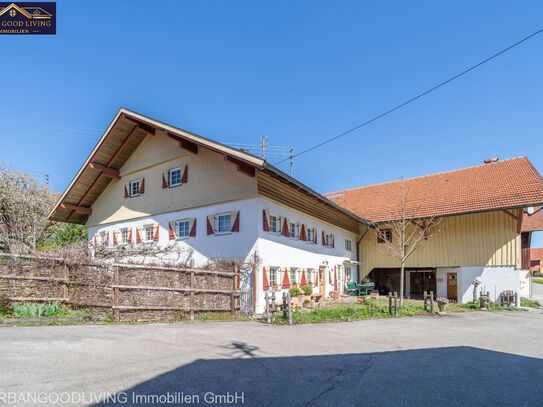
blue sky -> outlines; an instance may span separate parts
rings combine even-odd
[[[48,172],[54,190],[63,191],[120,105],[226,143],[257,144],[260,136],[267,135],[272,145],[291,147],[298,151],[347,129],[453,75],[541,27],[542,1],[359,2],[307,1],[153,1],[81,2],[58,0],[57,36],[0,36],[2,89],[0,101],[1,160],[42,177]],[[543,34],[455,82],[405,108],[346,137],[295,160],[294,176],[315,189],[324,192],[478,164],[491,155],[503,158],[525,155],[543,172],[543,97]],[[543,238],[537,237],[536,244],[543,246]]]

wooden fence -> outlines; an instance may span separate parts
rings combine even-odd
[[[236,265],[229,270],[209,270],[134,264],[110,263],[70,263],[61,259],[36,256],[4,254],[0,253],[0,295],[8,298],[14,302],[59,302],[68,304],[74,308],[90,310],[93,314],[103,315],[112,313],[118,320],[165,320],[187,316],[193,319],[196,312],[225,312],[238,313],[240,309],[239,271]]]

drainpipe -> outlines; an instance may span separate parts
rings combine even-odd
[[[356,243],[356,253],[357,269],[358,283],[360,283],[360,252],[359,247],[360,243],[363,239],[369,230],[369,226],[366,225],[366,229],[364,233]]]

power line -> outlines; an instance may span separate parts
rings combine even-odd
[[[445,85],[453,81],[470,72],[501,55],[526,41],[543,32],[543,28],[542,28],[507,47],[478,63],[450,78],[419,94],[384,112],[356,126],[337,135],[318,144],[304,150],[290,157],[288,157],[273,164],[276,165],[316,149],[331,142],[359,129],[405,106],[440,88]]]

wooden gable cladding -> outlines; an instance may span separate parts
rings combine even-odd
[[[272,200],[315,217],[334,225],[355,233],[359,232],[359,223],[354,219],[332,207],[327,205],[311,195],[307,194],[280,181],[258,170],[256,174],[258,190],[261,195]]]

